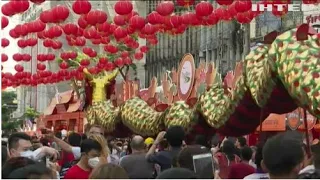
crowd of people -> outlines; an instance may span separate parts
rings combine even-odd
[[[87,129],[84,135],[73,132],[68,134],[64,131],[55,134],[49,130],[43,131],[42,137],[31,137],[22,132],[13,133],[8,137],[7,142],[2,142],[2,179],[9,179],[281,179],[313,179],[320,178],[320,143],[316,142],[311,147],[311,155],[301,133],[290,131],[278,134],[268,139],[265,143],[261,142],[255,146],[249,147],[244,137],[226,137],[222,140],[216,136],[212,137],[206,137],[198,134],[191,143],[186,138],[186,134],[181,126],[172,126],[164,132],[160,132],[156,138],[147,138],[137,135],[124,139],[118,139],[104,134],[104,130],[100,126],[94,125]]]

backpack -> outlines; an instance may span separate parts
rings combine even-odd
[[[70,161],[63,164],[59,173],[60,177],[60,179],[64,179],[64,177],[67,172],[70,168],[78,163],[78,160],[73,160],[75,161]]]
[[[233,156],[235,156],[235,160],[233,161],[229,161],[229,160],[225,154],[220,152],[216,154],[215,157],[218,161],[219,165],[220,172],[219,170],[219,175],[221,179],[228,179],[228,177],[230,170],[231,165],[236,164],[241,162],[241,160],[239,156],[235,155]]]

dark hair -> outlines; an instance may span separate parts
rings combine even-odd
[[[255,156],[255,163],[257,167],[257,169],[262,170],[261,166],[261,162],[263,159],[263,153],[262,155],[263,148],[263,144],[261,143],[257,145],[257,148]]]
[[[102,151],[102,148],[99,142],[95,140],[91,139],[87,139],[83,141],[82,142],[80,146],[81,148],[81,153],[87,153],[91,151],[92,150],[96,150],[100,152]]]
[[[14,157],[7,160],[7,161],[2,168],[2,177],[3,179],[7,179],[11,172],[22,167],[24,167],[28,165],[35,164],[36,162],[28,158],[24,157]]]
[[[28,165],[12,171],[8,177],[8,179],[43,179],[42,175],[47,175],[51,177],[52,178],[54,178],[53,173],[53,171],[45,166],[41,163],[35,163],[37,164]],[[47,176],[46,178],[48,178]]]
[[[225,140],[223,143],[222,151],[227,157],[229,161],[234,161],[235,159],[235,154],[234,156],[235,150],[235,146],[233,142],[229,140]]]
[[[263,161],[270,174],[270,175],[281,176],[288,174],[300,163],[304,160],[304,155],[303,144],[301,135],[293,131],[289,131],[284,133],[279,134],[269,139],[264,146],[263,151]]]
[[[10,135],[8,139],[9,149],[17,148],[17,145],[18,141],[22,139],[23,140],[30,141],[31,143],[31,137],[25,133],[19,132],[15,133],[14,133]]]
[[[241,147],[243,147],[247,145],[246,139],[245,138],[241,136],[242,137],[238,137],[237,139]]]
[[[198,145],[191,145],[186,147],[181,150],[177,157],[177,162],[179,166],[179,167],[188,169],[194,171],[193,160],[193,156],[195,155],[209,153],[208,149],[206,148],[202,148],[202,146]]]
[[[242,148],[241,151],[241,159],[246,161],[250,161],[250,160],[252,157],[253,152],[251,148],[247,146],[246,146]]]
[[[161,150],[163,150],[169,147],[167,146],[169,145],[167,140],[163,139],[159,144],[159,149]]]
[[[49,147],[49,140],[46,138],[42,138],[41,137],[40,142],[43,146],[45,146]]]
[[[313,172],[308,172],[300,174],[299,173],[298,179],[320,179],[320,170],[317,170],[317,169]]]
[[[171,126],[166,132],[165,138],[166,138],[170,146],[175,147],[181,147],[184,139],[185,138],[185,134],[184,129],[180,126]]]
[[[6,146],[2,146],[2,154],[1,158],[2,162],[2,168],[7,160],[8,156],[7,146],[6,148]]]
[[[129,179],[129,178],[126,171],[121,167],[117,165],[109,163],[105,164],[103,164],[94,169],[92,173],[91,174],[89,179]]]
[[[216,135],[212,137],[211,142],[212,146],[217,147],[219,144],[220,140],[218,135]]]
[[[62,135],[61,131],[57,132],[56,131],[55,135],[57,138],[62,139]]]
[[[195,138],[195,144],[203,146],[209,148],[209,145],[207,139],[204,135],[197,135]]]
[[[168,169],[160,173],[156,179],[197,179],[197,175],[192,171],[188,169],[182,168],[170,168],[172,169]]]
[[[68,142],[71,146],[75,146],[79,147],[81,143],[82,138],[80,134],[76,133],[72,132],[74,133],[71,133],[68,137]]]

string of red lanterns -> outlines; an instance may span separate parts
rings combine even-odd
[[[79,80],[83,79],[82,71],[84,67],[88,67],[91,73],[96,74],[104,70],[110,71],[117,67],[121,67],[132,64],[134,60],[140,61],[149,50],[149,46],[157,45],[158,41],[156,33],[166,33],[172,35],[176,35],[183,34],[189,27],[200,26],[211,26],[216,24],[220,21],[229,21],[234,19],[243,24],[248,23],[262,12],[252,12],[251,9],[252,4],[251,0],[215,0],[221,6],[215,7],[210,3],[206,1],[202,1],[196,4],[194,0],[161,1],[155,8],[156,9],[145,17],[140,16],[137,12],[133,11],[133,6],[131,2],[127,0],[121,0],[115,3],[114,8],[116,14],[112,20],[112,22],[108,21],[108,15],[104,11],[92,9],[91,3],[86,0],[76,0],[72,5],[72,11],[65,6],[61,5],[56,6],[49,10],[43,11],[37,20],[18,25],[9,31],[9,35],[14,38],[21,38],[16,42],[20,48],[33,47],[42,41],[42,45],[47,48],[51,48],[60,54],[38,54],[36,60],[38,61],[36,74],[25,72],[23,66],[18,64],[14,67],[17,72],[16,74],[6,73],[2,73],[2,87],[4,88],[12,86],[27,85],[35,86],[39,84],[55,83],[73,78]],[[4,15],[1,19],[1,28],[3,29],[7,27],[9,23],[8,17],[23,13],[29,9],[30,5],[29,1],[11,0],[2,6],[1,10]],[[61,58],[60,69],[58,72],[50,72],[43,63],[46,61],[53,61],[57,58]],[[16,53],[12,58],[18,62],[23,61],[27,62],[32,60],[31,55]],[[76,23],[65,23],[71,12],[80,15]],[[103,46],[104,54],[99,54],[93,48],[89,48],[88,41],[95,45]],[[65,37],[70,50],[68,51],[62,51],[63,43],[57,38]],[[79,67],[70,70],[70,62],[75,60],[79,61]],[[4,49],[11,43],[5,38],[1,38],[1,45]],[[184,7],[185,11],[178,14],[173,14],[176,6]],[[148,46],[141,46],[137,40],[138,37],[146,40]],[[303,0],[303,3],[310,4],[319,3],[319,0]],[[29,0],[38,6],[46,0]],[[272,13],[277,16],[283,16],[286,12],[277,12],[275,8]],[[2,62],[6,62],[9,58],[5,53],[1,54]],[[194,6],[195,11],[188,11],[190,6]],[[105,54],[114,57],[114,60],[109,59]],[[267,0],[259,3],[271,3]],[[96,60],[97,64],[90,60],[92,58]],[[281,3],[291,3],[288,0]],[[281,2],[275,1],[271,1],[279,4]],[[83,58],[79,51],[83,52]],[[28,35],[32,35],[31,39]]]

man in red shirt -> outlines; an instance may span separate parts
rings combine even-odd
[[[97,166],[99,163],[99,159],[102,149],[101,145],[96,141],[91,139],[87,139],[83,141],[82,142],[80,146],[81,150],[81,156],[80,160],[77,164],[70,168],[64,177],[66,179],[88,179],[91,172],[93,168]]]
[[[249,162],[252,156],[252,152],[253,153],[251,148],[247,146],[246,146],[241,149],[241,156],[242,160],[241,163],[233,164],[231,165],[229,174],[228,179],[242,179],[247,176],[251,174],[255,173],[255,168],[253,168],[250,164],[249,166]]]

